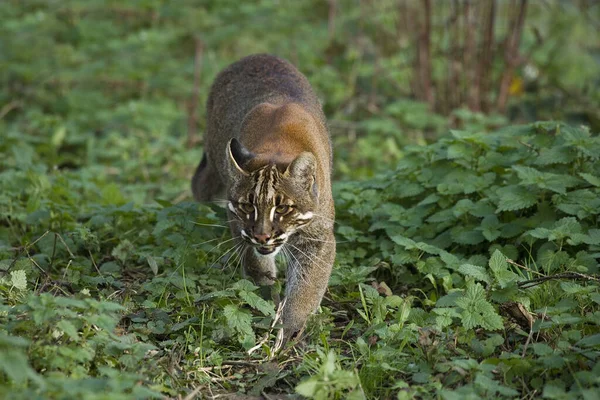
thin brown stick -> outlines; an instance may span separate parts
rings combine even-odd
[[[427,102],[433,110],[434,104],[434,97],[431,82],[430,36],[431,32],[431,0],[423,0],[423,21],[419,24],[417,64],[417,76],[419,77],[421,93],[421,99]]]
[[[76,257],[75,256],[72,252],[67,244],[60,234],[56,234],[65,247],[69,254],[72,259]]]
[[[28,246],[27,248],[26,246],[25,251],[29,259],[44,275],[48,276],[48,273],[34,260],[29,252]]]
[[[25,251],[27,254],[29,258],[31,258],[29,255],[28,249],[33,246],[40,240],[46,236],[46,235],[51,231],[47,230],[39,237],[34,241],[24,246],[20,246],[15,248],[10,249],[14,250],[16,254],[13,260],[6,271],[7,272],[11,270],[18,260],[19,256]],[[42,272],[47,275],[47,274],[42,268]],[[37,267],[40,268],[39,265],[36,264]]]
[[[328,14],[328,40],[330,43],[333,39],[335,35],[335,29],[337,9],[337,0],[328,0],[329,7]]]
[[[494,32],[496,9],[496,0],[490,0],[485,26],[485,30],[481,50],[481,58],[479,64],[479,69],[478,74],[480,85],[480,107],[482,111],[487,112],[489,111],[490,103],[489,95],[492,63],[493,58]]]
[[[54,262],[56,251],[56,247],[58,234],[56,233],[55,232],[54,237],[52,253],[51,258],[50,256],[49,270],[52,270]]]
[[[271,333],[281,318],[283,311],[287,298],[283,298],[285,299],[279,304],[275,315],[269,330],[265,335],[263,339],[256,345],[252,348],[247,351],[248,355],[250,355],[255,351],[262,347],[269,339]],[[283,330],[284,329],[280,328],[277,337],[271,356],[272,359],[276,353],[278,353],[285,343],[284,344]]]
[[[203,62],[204,45],[201,39],[197,38],[195,40],[194,75],[192,93],[188,105],[187,125],[188,129],[188,134],[187,147],[192,148],[198,141],[197,127],[198,123],[198,117],[197,112],[198,108],[200,85],[201,73]]]
[[[8,113],[15,109],[17,109],[21,107],[22,106],[22,102],[17,100],[14,100],[3,106],[0,110],[0,119],[4,118]]]
[[[464,70],[467,78],[465,84],[466,102],[470,110],[478,111],[479,105],[479,89],[476,80],[475,70],[476,56],[475,33],[476,27],[474,19],[475,9],[475,4],[472,4],[470,0],[466,0],[463,8],[464,16],[464,25],[465,43],[463,55]]]
[[[201,390],[204,389],[204,385],[200,385],[197,387],[184,398],[182,399],[185,400],[192,400],[194,399],[199,395]]]
[[[453,0],[450,7],[451,11],[451,16],[448,25],[448,30],[450,33],[450,45],[448,59],[448,74],[446,100],[446,108],[444,112],[450,111],[460,106],[462,99],[460,88],[460,77],[462,64],[460,60],[460,25],[459,10],[460,8],[458,0]]]
[[[552,280],[560,280],[564,279],[573,280],[582,280],[595,282],[600,284],[600,276],[593,275],[589,275],[575,272],[564,272],[566,273],[561,273],[537,278],[525,281],[518,282],[517,285],[519,288],[524,289],[539,285],[547,281]]]
[[[524,358],[526,354],[528,347],[532,339],[533,335],[533,325],[531,325],[530,328],[526,341],[523,347],[522,356],[522,358]]]
[[[520,61],[519,52],[519,46],[526,13],[527,4],[527,0],[521,0],[517,17],[511,25],[506,42],[504,52],[504,59],[505,67],[501,78],[499,92],[496,107],[499,112],[504,112],[507,105],[509,88],[513,77],[514,70],[518,65]]]
[[[408,44],[419,43],[419,11],[415,7],[415,2],[404,0],[399,0],[398,11],[400,22],[398,31],[398,51],[411,51],[415,47]],[[418,99],[422,99],[422,94],[419,71],[420,69],[418,53],[418,49],[415,49],[415,54],[410,59],[410,66],[412,69],[412,77],[409,81],[411,94]]]
[[[98,274],[98,275],[102,276],[102,274],[98,267],[92,254],[90,250],[88,248],[88,253],[92,262],[93,265]]]
[[[508,263],[518,267],[532,273],[536,274],[540,276],[544,276],[543,274],[537,271],[531,269],[523,265],[519,264],[512,260],[507,258],[506,260]]]

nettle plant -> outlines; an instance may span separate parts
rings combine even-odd
[[[408,371],[413,383],[426,382],[431,374],[459,367],[447,358],[494,357],[495,373],[476,367],[480,373],[448,373],[443,383],[485,380],[503,370],[505,384],[520,386],[519,391],[541,390],[543,382],[550,382],[543,390],[580,390],[593,382],[591,371],[598,373],[600,310],[599,271],[600,243],[600,139],[585,129],[547,122],[503,129],[493,133],[454,131],[433,145],[409,147],[395,171],[365,183],[346,183],[337,186],[338,219],[346,222],[337,233],[352,243],[352,249],[340,251],[339,263],[349,267],[349,276],[365,268],[365,259],[370,257],[378,278],[387,281],[385,290],[377,290],[387,295],[407,293],[413,304],[405,328],[396,336],[401,350],[408,343],[422,348],[424,343],[445,340],[452,343],[450,353],[438,349],[438,364],[403,366],[402,358],[369,351],[362,355],[389,363],[387,372],[400,368]],[[423,329],[427,325],[438,339],[425,341]],[[503,386],[494,393],[512,396],[518,392]],[[366,336],[375,334],[385,339],[387,330],[367,330]],[[528,375],[531,381],[517,382],[519,374]],[[388,318],[387,328],[394,326],[394,318]],[[575,365],[574,370],[565,372],[565,365]],[[480,394],[491,394],[490,389],[480,389]],[[561,376],[561,384],[551,381]]]

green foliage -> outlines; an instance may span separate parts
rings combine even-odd
[[[232,1],[133,1],[73,0],[63,3],[34,0],[5,0],[0,6],[0,91],[0,116],[13,123],[15,133],[53,138],[41,147],[50,167],[72,168],[97,163],[104,165],[121,164],[111,177],[117,181],[144,182],[149,199],[157,190],[155,183],[173,168],[165,154],[175,155],[173,142],[191,125],[203,129],[205,96],[214,77],[227,64],[249,53],[270,52],[290,59],[308,75],[324,104],[336,142],[338,176],[369,177],[400,160],[406,143],[423,143],[435,139],[451,125],[472,131],[485,131],[507,124],[506,116],[488,115],[463,108],[451,111],[451,120],[431,112],[426,104],[413,100],[415,43],[404,18],[418,14],[416,5],[405,12],[392,0],[382,0],[360,6],[349,0],[337,0],[335,5],[316,0],[306,0],[283,7],[273,0],[262,0],[242,5]],[[515,81],[525,81],[526,91],[511,98],[514,114],[525,120],[555,118],[598,123],[598,64],[594,59],[598,43],[594,22],[597,5],[578,10],[576,5],[559,1],[529,5],[522,41],[523,53],[529,55],[527,63],[515,71]],[[432,76],[440,84],[448,79],[448,53],[454,51],[447,22],[453,12],[448,4],[433,9]],[[149,151],[145,170],[136,161],[140,148],[134,145],[141,136],[157,143]],[[163,179],[161,191],[174,197],[178,188]],[[506,34],[500,26],[509,23],[499,11],[497,39]],[[490,75],[499,81],[504,65],[494,65]],[[21,158],[31,157],[26,145],[18,149]],[[545,154],[545,158],[571,157],[557,149],[558,154]],[[109,139],[115,146],[106,149],[97,142]],[[446,88],[440,88],[440,98],[447,98]],[[197,89],[193,83],[196,70],[199,77]],[[192,100],[195,91],[199,100]]]
[[[322,312],[311,321],[308,340],[301,359],[276,358],[280,363],[293,363],[293,369],[261,367],[264,355],[270,355],[274,333],[270,329],[275,313],[274,304],[259,295],[257,286],[239,277],[239,256],[223,222],[226,216],[218,207],[166,201],[170,188],[155,187],[162,196],[153,203],[130,202],[129,191],[144,190],[141,183],[117,186],[97,164],[72,170],[49,170],[42,154],[52,137],[40,141],[31,136],[4,135],[1,177],[4,183],[0,232],[0,345],[6,355],[0,362],[0,390],[22,397],[140,398],[187,393],[199,386],[225,391],[300,393],[315,398],[444,396],[514,397],[535,391],[581,397],[599,388],[592,376],[597,369],[600,292],[593,282],[548,281],[528,288],[523,282],[557,273],[597,274],[600,239],[598,224],[600,189],[591,177],[599,177],[597,154],[587,150],[598,146],[598,138],[585,130],[554,123],[540,123],[487,133],[452,132],[433,145],[409,147],[395,170],[366,182],[345,182],[336,184],[338,257]],[[531,326],[514,321],[504,309],[516,303],[533,315]],[[573,155],[568,162],[557,160],[540,167],[539,156],[558,147]],[[228,386],[222,389],[212,386],[213,372],[227,375]],[[141,141],[135,145],[149,158],[156,143]],[[181,141],[172,143],[182,154],[177,163],[187,163],[188,156]],[[114,146],[111,137],[96,143],[108,149]],[[173,363],[188,376],[170,374]],[[250,355],[245,354],[264,338],[269,339]],[[178,177],[181,188],[188,183]]]
[[[542,281],[531,287],[523,284],[555,274],[594,277],[600,270],[600,141],[586,129],[550,122],[504,128],[509,118],[458,109],[447,118],[431,112],[425,104],[406,98],[411,84],[410,50],[398,38],[397,2],[289,2],[177,1],[70,1],[8,0],[0,2],[0,375],[0,398],[113,399],[185,397],[191,393],[301,395],[314,398],[439,398],[592,397],[598,392],[600,303],[598,285],[591,280]],[[189,180],[202,149],[185,147],[188,125],[203,131],[203,105],[212,79],[223,66],[246,54],[265,51],[288,57],[306,73],[322,99],[334,138],[336,185],[338,256],[321,312],[311,319],[304,344],[273,355],[275,304],[264,298],[257,287],[241,277],[238,243],[229,239],[225,213],[218,206],[190,203]],[[530,6],[531,24],[524,29],[523,48],[542,73],[523,95],[511,98],[512,112],[524,118],[558,116],[597,124],[597,64],[585,48],[594,48],[593,21],[564,2]],[[515,322],[506,310],[517,304],[530,314],[532,325]],[[193,88],[197,44],[202,45],[199,85]],[[330,25],[328,4],[338,4],[334,23]],[[434,59],[434,75],[447,74]],[[432,143],[452,126],[461,128]],[[442,53],[449,42],[440,36]]]
[[[406,325],[398,333],[392,319],[377,319],[382,324],[375,330],[367,330],[363,337],[380,338],[363,353],[367,358],[360,377],[383,374],[394,380],[392,371],[403,371],[408,376],[401,382],[412,382],[408,393],[437,392],[430,379],[440,383],[445,397],[462,396],[472,391],[481,396],[512,396],[530,391],[509,376],[499,380],[493,375],[467,372],[456,375],[435,362],[465,357],[471,362],[492,356],[483,362],[505,371],[516,369],[536,391],[551,387],[559,380],[571,395],[583,396],[587,389],[598,390],[596,384],[580,387],[572,373],[563,369],[565,364],[577,363],[582,371],[592,371],[600,355],[597,351],[566,354],[559,350],[578,345],[581,340],[593,342],[598,320],[598,284],[592,283],[599,272],[598,200],[600,193],[593,180],[580,178],[600,175],[599,153],[588,151],[600,146],[600,139],[583,128],[575,128],[556,123],[538,123],[533,125],[508,128],[489,134],[454,131],[433,145],[409,148],[396,170],[364,183],[346,183],[337,186],[338,218],[350,227],[338,230],[339,235],[351,242],[352,251],[380,266],[376,276],[384,280],[394,293],[400,288],[411,293],[413,305]],[[525,289],[525,282],[547,274],[585,273],[589,283],[548,282]],[[532,326],[516,324],[510,329],[511,314],[503,311],[515,303],[534,314]],[[555,363],[528,348],[524,341],[528,335],[543,339],[557,361],[560,356],[563,361]],[[558,160],[546,164],[543,170],[537,168],[540,153],[564,149],[573,156],[568,163]],[[429,361],[407,370],[407,362],[387,347],[410,349],[410,342],[415,346],[406,357],[417,354]],[[506,345],[503,350],[489,342],[495,332],[504,332]],[[369,303],[376,310],[376,300],[358,306],[357,313],[365,322]],[[466,385],[450,393],[448,386],[461,382]],[[510,352],[528,365],[519,366]],[[363,240],[357,240],[355,232],[364,232]],[[350,266],[359,260],[339,260]],[[443,377],[432,378],[435,371],[444,373]],[[444,349],[455,337],[453,349]],[[428,326],[435,326],[434,331],[423,331]],[[343,254],[346,245],[337,247]],[[363,339],[356,346],[366,346]]]
[[[341,398],[346,399],[364,399],[365,397],[360,388],[360,381],[354,372],[342,370],[336,360],[336,354],[332,351],[326,354],[321,352],[317,353],[322,360],[322,364],[318,367],[318,372],[309,378],[299,383],[296,387],[296,392],[305,397],[311,399],[320,400]]]

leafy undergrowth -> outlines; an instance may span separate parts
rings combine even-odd
[[[433,145],[410,147],[395,171],[366,182],[347,182],[336,184],[338,258],[321,311],[311,319],[303,343],[272,355],[274,304],[261,298],[256,287],[241,277],[236,248],[225,227],[226,214],[216,206],[174,201],[187,186],[186,176],[200,152],[183,150],[183,140],[101,137],[65,149],[60,132],[42,139],[15,131],[0,136],[0,324],[0,398],[119,399],[225,395],[310,397],[319,399],[440,397],[446,399],[483,398],[595,398],[600,387],[600,293],[598,286],[600,247],[600,139],[583,129],[552,123],[540,123],[483,134],[453,131]],[[87,155],[87,162],[72,168],[64,160],[79,152]]]

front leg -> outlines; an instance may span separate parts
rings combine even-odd
[[[288,258],[287,276],[284,305],[282,313],[282,320],[284,327],[284,340],[288,340],[304,328],[308,316],[317,309],[326,290],[335,257],[335,239],[332,232],[327,235],[321,237],[318,241],[304,236],[300,233],[296,240],[290,241],[286,246],[290,254]]]
[[[276,265],[274,256],[257,255],[255,250],[252,246],[248,246],[245,251],[244,258],[244,273],[254,281],[254,283],[260,286],[269,286],[273,285],[276,279]]]

